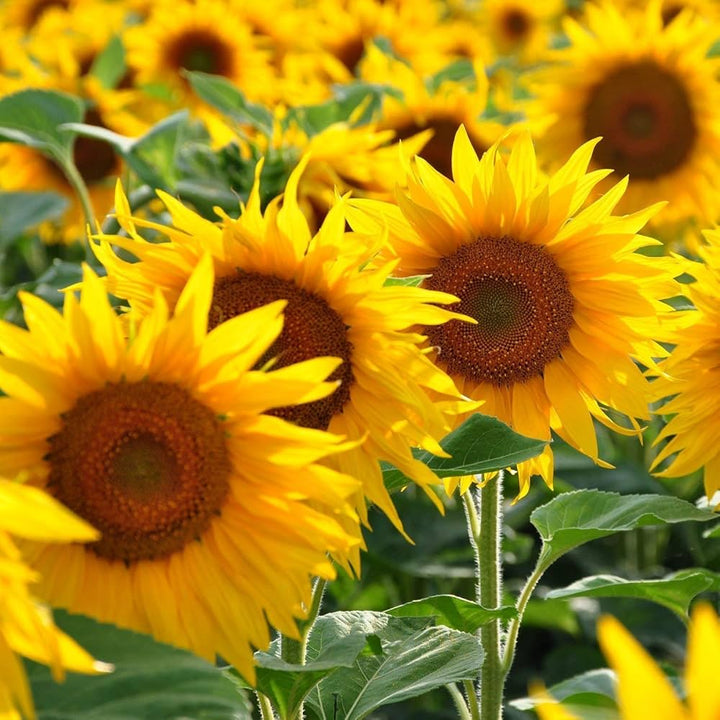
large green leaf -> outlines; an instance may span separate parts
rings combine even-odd
[[[482,661],[482,652],[477,640],[473,635],[442,627],[421,627],[428,620],[421,618],[395,618],[385,613],[353,612],[349,613],[335,613],[322,617],[323,625],[314,641],[321,639],[325,642],[359,632],[366,634],[371,653],[360,654],[352,668],[341,668],[319,683],[309,695],[306,704],[308,716],[325,720],[361,720],[379,707],[417,696],[446,684],[477,677]]]
[[[64,93],[49,90],[27,89],[10,94],[0,99],[0,138],[37,148],[57,159],[70,157],[74,138],[73,134],[62,130],[60,126],[67,123],[80,123],[84,114],[84,106],[80,99]]]
[[[476,603],[463,598],[451,595],[437,595],[410,602],[389,609],[387,613],[395,617],[433,617],[438,624],[472,634],[483,625],[496,620],[509,620],[517,615],[516,609],[511,606],[502,607],[496,610],[487,609]]]
[[[712,511],[697,508],[690,503],[675,497],[659,495],[623,495],[595,490],[582,490],[562,494],[535,510],[531,515],[530,519],[542,538],[541,562],[547,565],[572,549],[592,540],[650,525],[660,525],[691,521],[705,522],[718,518]]]
[[[683,618],[687,618],[690,603],[698,594],[711,590],[715,591],[720,589],[720,575],[704,569],[687,569],[659,579],[643,580],[630,580],[610,575],[600,575],[584,578],[566,587],[553,590],[547,594],[548,598],[594,597],[627,597],[651,601],[663,605]]]
[[[20,236],[26,230],[36,226],[43,221],[59,217],[65,210],[68,204],[68,200],[54,192],[0,192],[0,246]]]
[[[452,477],[490,472],[506,468],[531,458],[541,453],[547,442],[542,440],[531,439],[518,434],[505,424],[493,417],[475,413],[442,440],[440,446],[452,457],[442,458],[425,451],[414,451],[415,457],[425,463],[441,478]],[[399,470],[387,464],[383,466],[385,484],[389,491],[404,487],[410,480]]]
[[[244,690],[226,673],[192,654],[154,641],[150,637],[96,622],[88,618],[56,612],[57,624],[97,658],[115,664],[115,671],[107,675],[89,676],[72,674],[61,684],[54,683],[46,666],[29,663],[29,674],[38,714],[38,720],[215,720],[251,720],[251,708]]]

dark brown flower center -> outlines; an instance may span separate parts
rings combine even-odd
[[[351,363],[352,346],[347,337],[347,328],[339,314],[322,298],[298,287],[294,282],[271,276],[238,270],[236,274],[216,280],[209,318],[209,328],[213,328],[232,317],[280,299],[286,299],[288,303],[284,311],[284,323],[282,333],[257,365],[261,368],[268,360],[275,359],[277,368],[318,357],[329,356],[343,358],[343,364],[330,376],[330,380],[341,380],[341,385],[327,398],[306,404],[275,409],[269,413],[284,418],[301,426],[326,429],[333,415],[340,412],[350,397],[350,388],[354,380]]]
[[[697,134],[695,115],[685,88],[677,77],[651,61],[644,61],[622,67],[610,74],[592,89],[584,113],[584,132],[586,138],[604,137],[596,149],[595,158],[601,166],[614,169],[619,176],[630,175],[631,179],[654,179],[672,172],[683,166],[692,151]]]
[[[500,238],[482,238],[458,249],[456,253],[441,260],[425,283],[425,287],[454,294],[461,299],[451,309],[477,319],[477,325],[453,320],[441,326],[427,328],[426,333],[431,343],[439,347],[439,360],[446,366],[449,373],[466,377],[476,382],[487,382],[497,386],[509,386],[542,375],[544,367],[558,356],[569,341],[568,332],[573,323],[573,299],[566,276],[545,248],[504,236]]]
[[[502,15],[502,29],[505,37],[513,43],[521,42],[527,35],[531,27],[531,19],[526,13],[519,9],[510,9]]]
[[[68,10],[70,4],[69,0],[37,0],[28,9],[25,21],[25,26],[27,30],[32,29],[42,17],[46,10],[54,7],[63,10]]]
[[[663,25],[667,27],[686,7],[681,3],[665,3],[661,13]]]
[[[448,178],[452,178],[452,149],[454,140],[459,124],[458,120],[448,117],[429,118],[427,123],[423,124],[413,121],[405,124],[396,129],[396,139],[405,140],[428,128],[433,130],[433,135],[420,152],[419,155]],[[478,155],[482,155],[488,148],[468,131],[471,142]]]
[[[232,71],[232,50],[222,38],[206,30],[188,30],[171,42],[167,49],[167,63],[172,69],[179,70],[198,71],[218,75],[229,76]]]
[[[354,74],[359,63],[363,56],[365,48],[364,39],[360,34],[349,39],[335,50],[335,55],[351,74]]]
[[[219,514],[228,491],[231,465],[223,427],[212,411],[179,386],[168,383],[146,381],[135,383],[110,384],[79,399],[73,408],[62,416],[62,429],[50,439],[48,487],[59,500],[102,532],[100,540],[88,546],[99,556],[128,563],[170,555],[202,536],[214,515]]]

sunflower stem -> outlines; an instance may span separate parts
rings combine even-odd
[[[274,712],[270,701],[268,697],[258,691],[256,694],[258,702],[258,706],[260,711],[262,720],[275,720]]]
[[[473,720],[462,692],[459,689],[453,682],[445,686],[449,693],[456,707],[459,720]]]
[[[464,501],[471,543],[475,552],[477,569],[477,602],[486,609],[496,609],[500,607],[502,576],[500,558],[500,530],[502,526],[502,472],[488,479],[477,489],[477,506],[471,490],[464,494]],[[493,620],[480,628],[480,639],[484,655],[480,676],[479,697],[479,720],[501,720],[504,682],[505,677],[502,667],[501,632],[499,620]]]
[[[55,158],[60,165],[68,181],[73,188],[77,195],[83,210],[86,226],[92,231],[95,221],[95,214],[86,184],[71,157],[57,156]],[[86,261],[90,263],[93,259],[93,255],[89,242],[86,238]]]
[[[473,681],[469,680],[462,681],[463,682],[467,697],[467,702],[470,714],[472,720],[480,720],[480,710],[478,702],[477,693]]]

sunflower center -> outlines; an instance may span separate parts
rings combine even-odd
[[[26,29],[30,30],[35,26],[45,12],[47,10],[54,7],[65,10],[69,9],[70,4],[69,0],[37,0],[28,10],[26,18]]]
[[[477,320],[476,325],[453,320],[441,326],[425,328],[431,343],[439,347],[439,356],[450,374],[461,375],[476,382],[487,382],[497,386],[506,386],[526,381],[543,373],[544,367],[558,356],[569,341],[568,332],[573,322],[573,299],[566,276],[546,249],[505,236],[500,238],[481,238],[458,249],[456,253],[442,259],[424,285],[431,289],[452,293],[460,299],[452,308]]]
[[[458,120],[448,117],[429,118],[428,123],[422,124],[412,121],[406,123],[396,129],[396,139],[405,140],[428,128],[433,130],[433,135],[420,152],[419,155],[448,178],[452,178],[452,149],[454,140],[459,124]],[[480,155],[489,149],[468,131],[469,136],[474,149]]]
[[[359,35],[350,38],[335,51],[335,55],[351,74],[354,74],[359,63],[363,56],[365,48],[364,38]]]
[[[168,64],[175,70],[197,71],[226,76],[230,75],[232,67],[232,57],[231,50],[221,38],[210,32],[203,30],[190,30],[178,37],[170,46],[167,51]]]
[[[697,134],[695,115],[686,90],[677,77],[650,61],[644,61],[615,70],[592,89],[584,113],[584,130],[586,138],[603,137],[596,151],[596,161],[605,167],[612,168],[620,175],[630,174],[631,178],[653,179],[672,172],[682,166],[692,151]]]
[[[222,425],[213,412],[177,385],[159,382],[112,383],[80,398],[72,409],[63,415],[62,429],[50,439],[48,487],[60,501],[101,531],[101,539],[89,546],[99,557],[128,563],[170,555],[201,536],[214,516],[219,514],[227,493],[231,464]]]
[[[218,279],[215,284],[209,319],[209,329],[233,317],[279,299],[286,299],[288,303],[284,311],[284,325],[280,335],[256,366],[261,367],[271,359],[275,359],[275,367],[279,368],[321,356],[340,357],[344,361],[329,379],[341,380],[341,384],[330,397],[310,403],[274,409],[268,413],[284,418],[301,426],[326,429],[333,415],[340,412],[350,398],[350,388],[354,379],[351,363],[352,345],[348,339],[347,328],[339,314],[321,297],[298,287],[294,282],[271,276],[238,270],[236,274]]]
[[[502,18],[502,25],[505,36],[514,43],[521,41],[529,32],[531,25],[530,19],[526,13],[518,9],[511,9],[504,14]]]

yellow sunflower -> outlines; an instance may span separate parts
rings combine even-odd
[[[95,673],[111,670],[111,666],[95,661],[70,638],[54,626],[49,610],[34,599],[28,587],[37,580],[37,575],[26,565],[13,541],[12,536],[51,543],[85,542],[98,539],[97,532],[41,490],[0,477],[0,717],[4,720],[21,720],[20,712],[26,720],[34,718],[33,702],[24,669],[17,654],[51,666],[55,680],[62,680],[66,669],[78,672]]]
[[[720,169],[720,85],[716,79],[720,59],[706,57],[717,36],[715,27],[685,12],[663,28],[659,1],[649,3],[643,14],[624,14],[611,5],[587,5],[586,27],[569,18],[564,25],[571,45],[554,53],[552,62],[534,76],[530,88],[538,97],[526,108],[539,136],[538,151],[549,165],[562,161],[581,143],[598,136],[603,138],[595,154],[594,166],[614,169],[614,180],[629,174],[631,183],[619,209],[630,213],[652,202],[667,200],[668,204],[655,220],[658,224],[696,218],[701,225],[717,218],[720,207],[715,183]]]
[[[695,278],[695,282],[682,287],[696,308],[684,313],[685,324],[674,339],[675,348],[660,366],[661,371],[653,386],[657,399],[670,397],[658,410],[659,414],[673,416],[659,434],[656,443],[665,443],[653,463],[653,469],[662,466],[669,457],[673,459],[658,475],[666,477],[682,476],[704,467],[705,491],[710,498],[720,488],[720,449],[717,444],[717,410],[716,399],[720,390],[720,310],[717,303],[720,292],[720,230],[705,232],[707,244],[699,250],[703,262],[688,262],[684,269]]]
[[[649,717],[658,720],[714,720],[720,716],[720,686],[717,682],[717,659],[720,652],[720,621],[711,606],[701,602],[694,608],[689,628],[684,683],[687,698],[685,703],[681,701],[667,676],[654,660],[625,628],[611,616],[601,618],[598,627],[598,639],[605,656],[617,676],[617,697],[621,720],[644,720]],[[561,705],[547,699],[536,707],[540,720],[579,720]]]
[[[357,491],[358,482],[315,462],[346,447],[338,437],[263,414],[270,407],[318,400],[338,386],[321,381],[338,366],[339,359],[323,357],[268,373],[250,370],[268,351],[282,329],[283,302],[273,303],[242,315],[207,334],[206,330],[213,285],[212,261],[201,257],[176,301],[172,318],[160,292],[151,311],[126,340],[121,319],[114,313],[100,280],[86,267],[80,300],[68,292],[62,315],[38,298],[25,294],[22,298],[28,330],[0,323],[0,385],[7,396],[0,399],[0,473],[22,472],[102,533],[96,543],[61,546],[32,541],[22,546],[31,566],[41,573],[38,593],[53,604],[156,636],[214,661],[216,652],[235,665],[249,682],[254,682],[253,648],[267,648],[270,638],[267,622],[291,637],[298,637],[295,619],[304,615],[311,599],[311,576],[335,577],[327,551],[345,559],[356,542],[340,526],[355,521],[346,499]]]
[[[663,25],[669,25],[680,13],[685,12],[703,19],[709,22],[716,22],[720,13],[720,9],[714,0],[661,0],[661,13]],[[643,12],[647,4],[639,0],[614,0],[615,4],[624,11],[629,10],[639,12]]]
[[[425,329],[431,345],[438,348],[437,363],[449,373],[466,396],[485,401],[483,412],[494,415],[528,437],[549,439],[551,430],[601,465],[592,418],[624,434],[640,433],[636,418],[648,419],[649,385],[633,361],[648,365],[663,350],[652,340],[669,308],[660,299],[677,294],[669,259],[644,257],[634,250],[658,242],[635,234],[658,208],[650,208],[628,216],[611,215],[626,186],[625,180],[581,211],[596,184],[608,173],[603,170],[585,174],[595,143],[584,144],[560,171],[549,178],[539,174],[531,139],[523,132],[506,159],[495,145],[479,160],[463,127],[456,135],[452,158],[454,183],[418,157],[411,171],[407,192],[398,192],[397,205],[356,199],[348,219],[353,228],[366,233],[386,225],[399,272],[404,275],[429,275],[422,286],[455,295],[461,299],[454,309],[478,320],[476,325],[453,321]],[[520,498],[528,491],[531,474],[540,474],[550,486],[553,478],[552,453],[549,446],[542,455],[519,466]],[[632,428],[621,426],[613,420],[615,411],[627,416]]]
[[[397,139],[404,141],[424,131],[429,138],[418,154],[449,178],[451,174],[451,159],[453,139],[458,126],[464,124],[475,149],[480,155],[508,131],[501,123],[481,120],[487,101],[488,84],[484,69],[479,63],[475,63],[474,76],[465,82],[445,80],[433,92],[429,89],[423,76],[408,64],[386,55],[373,45],[361,67],[361,79],[371,82],[388,84],[402,92],[402,100],[388,94],[384,97],[381,114],[377,124],[380,129],[393,129]]]
[[[346,236],[342,205],[331,209],[317,234],[313,235],[298,205],[297,187],[305,166],[303,161],[292,173],[283,197],[272,201],[263,215],[260,208],[259,171],[247,205],[237,221],[224,215],[219,226],[200,217],[164,193],[159,193],[174,223],[169,227],[131,217],[125,197],[119,192],[116,202],[119,223],[130,237],[98,236],[104,241],[95,251],[107,269],[110,293],[129,299],[132,310],[147,313],[154,293],[160,291],[172,307],[186,279],[205,251],[211,252],[217,273],[210,310],[210,327],[223,326],[224,321],[254,307],[281,298],[287,301],[285,328],[271,351],[279,366],[328,354],[344,360],[331,378],[343,381],[339,389],[326,399],[298,407],[285,407],[275,412],[301,426],[322,428],[363,442],[354,449],[328,459],[328,463],[361,479],[363,488],[355,498],[359,514],[367,522],[364,495],[383,510],[399,529],[403,526],[383,483],[378,459],[389,461],[420,485],[439,504],[431,485],[439,479],[410,453],[414,446],[442,454],[437,441],[447,433],[457,412],[474,407],[462,401],[451,380],[430,362],[420,347],[425,338],[406,329],[418,323],[431,327],[457,316],[435,305],[451,303],[453,296],[412,287],[383,286],[395,263],[371,266],[382,237]],[[136,232],[138,227],[152,228],[168,238],[168,242],[148,243]],[[113,253],[110,242],[140,258],[138,263],[127,263]]]

